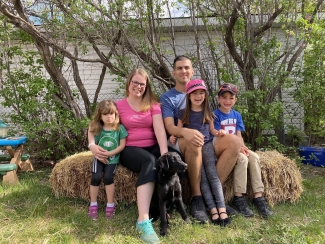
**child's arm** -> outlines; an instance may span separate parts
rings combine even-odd
[[[169,141],[173,144],[176,144],[177,138],[176,136],[172,135],[169,137]],[[179,128],[183,128],[183,122],[182,124],[181,120],[178,119],[178,122],[177,127]]]
[[[92,153],[95,158],[104,163],[108,163],[108,159],[107,161],[108,155],[108,151],[107,151],[99,146],[95,144],[95,138],[93,133],[91,132],[90,131],[90,127],[88,130],[88,147],[89,149]]]
[[[236,135],[240,137],[242,144],[240,151],[242,153],[248,157],[249,156],[249,152],[247,147],[245,146],[244,141],[241,134],[241,131],[237,130],[236,133]]]
[[[214,128],[214,123],[212,120],[209,124],[210,133],[214,136],[219,137],[224,136],[226,133],[223,129],[217,130]]]
[[[125,148],[126,142],[126,138],[122,138],[121,140],[120,138],[120,145],[116,148],[110,151],[108,151],[108,157],[110,157],[119,153]]]
[[[177,137],[172,135],[169,137],[169,141],[173,144],[176,144]]]

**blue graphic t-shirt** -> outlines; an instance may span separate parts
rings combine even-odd
[[[99,135],[95,135],[95,143],[104,149],[108,151],[111,151],[117,148],[120,144],[120,140],[126,137],[127,137],[128,133],[123,125],[119,125],[119,130],[111,130],[107,131],[103,129]],[[109,164],[117,164],[119,161],[119,153],[108,158]]]
[[[245,129],[241,114],[240,113],[236,111],[231,109],[229,114],[224,113],[222,112],[218,109],[217,109],[212,112],[214,113],[216,117],[214,121],[214,127],[217,131],[221,129],[225,130],[227,134],[236,134],[236,131],[244,131]]]

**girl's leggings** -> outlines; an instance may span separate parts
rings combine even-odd
[[[103,171],[104,173],[104,185],[109,185],[114,183],[114,177],[117,165],[118,164],[105,164],[95,158],[92,165],[92,172],[91,185],[94,186],[99,186],[101,182],[102,174]]]
[[[225,208],[224,196],[222,186],[217,174],[216,167],[216,158],[214,149],[212,141],[203,145],[202,150],[202,157],[203,163],[201,173],[202,171],[201,180],[201,191],[206,203],[210,210],[215,207],[218,208]]]

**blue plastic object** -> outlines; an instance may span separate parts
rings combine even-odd
[[[26,142],[27,138],[26,136],[22,136],[18,137],[8,137],[4,139],[0,139],[0,146],[10,146],[15,147],[19,145],[24,144]]]
[[[325,167],[325,148],[319,147],[299,147],[299,154],[301,158],[302,156],[302,163],[320,167]]]

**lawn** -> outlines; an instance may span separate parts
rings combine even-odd
[[[137,212],[135,204],[127,205],[122,203],[118,205],[114,219],[107,221],[104,217],[104,203],[100,205],[100,216],[98,221],[89,220],[87,215],[88,203],[82,199],[62,198],[55,198],[49,183],[49,177],[52,167],[40,167],[31,172],[17,174],[21,185],[13,186],[0,186],[0,243],[7,243],[133,243],[142,243],[135,228],[135,223]],[[168,237],[161,238],[161,243],[280,243],[325,243],[325,169],[311,166],[299,165],[303,176],[304,191],[301,197],[295,204],[283,203],[274,206],[272,210],[276,215],[267,221],[259,217],[257,211],[253,208],[256,216],[248,219],[240,216],[233,218],[230,227],[222,228],[213,225],[185,224],[178,213],[174,212],[171,217],[171,226]],[[153,224],[159,234],[159,221]]]

